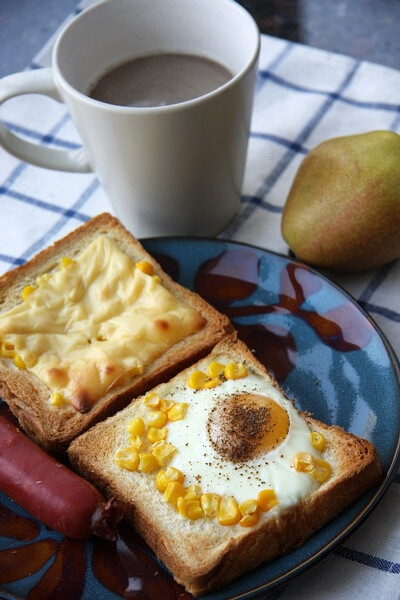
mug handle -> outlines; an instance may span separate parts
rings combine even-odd
[[[11,154],[24,161],[40,167],[57,170],[74,172],[87,173],[93,170],[83,147],[70,151],[58,150],[31,143],[14,134],[0,122],[0,145]],[[17,73],[7,76],[0,80],[0,104],[13,97],[25,94],[40,94],[45,95],[59,102],[63,102],[54,82],[51,68],[45,68],[34,71],[29,71]]]

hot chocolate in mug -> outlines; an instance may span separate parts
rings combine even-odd
[[[39,93],[65,103],[82,140],[82,147],[74,151],[62,151],[33,144],[20,138],[0,123],[0,142],[5,149],[22,160],[42,167],[67,171],[96,173],[118,217],[138,237],[157,235],[215,235],[226,226],[238,211],[246,157],[260,42],[259,31],[252,17],[234,0],[104,0],[79,14],[61,31],[54,45],[51,68],[13,74],[0,80],[0,102],[21,94]],[[144,95],[132,101],[110,96],[91,96],[97,83],[107,74],[124,64],[135,69],[132,75],[122,74],[122,82],[139,82],[131,86],[135,91],[144,86]],[[166,62],[157,65],[165,75],[164,88],[171,81],[172,97],[158,99],[157,91],[145,89],[148,84],[163,79],[154,71],[158,55]],[[116,71],[107,83],[119,90],[120,84]],[[209,69],[222,71],[221,79],[212,80]],[[193,81],[199,83],[203,77],[205,85],[191,89]],[[139,70],[144,68],[143,81],[137,80]],[[206,70],[202,76],[197,69]]]

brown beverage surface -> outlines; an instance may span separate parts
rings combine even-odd
[[[142,107],[151,106],[160,106],[178,103],[193,99],[208,93],[224,84],[232,78],[232,74],[222,65],[205,57],[186,54],[169,54],[165,53],[141,57],[129,60],[107,72],[91,86],[89,93],[90,97],[113,105]]]

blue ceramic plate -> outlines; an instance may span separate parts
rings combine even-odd
[[[314,563],[342,541],[378,503],[396,473],[400,454],[399,446],[400,414],[399,365],[390,347],[374,323],[349,296],[321,275],[297,262],[252,246],[216,240],[178,238],[145,240],[144,245],[176,280],[197,292],[232,319],[241,337],[272,372],[289,396],[295,398],[297,406],[325,422],[338,425],[374,443],[382,459],[385,475],[380,485],[366,494],[340,516],[310,538],[302,548],[252,571],[217,593],[206,596],[206,600],[250,599],[287,581]],[[139,537],[125,524],[121,526],[118,541],[114,543],[95,539],[85,542],[69,540],[49,530],[21,510],[6,497],[0,495],[0,593],[6,598],[67,600],[101,598],[105,600],[132,598],[139,600],[183,600],[191,598],[169,575]]]

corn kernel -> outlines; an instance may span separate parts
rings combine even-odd
[[[259,492],[257,499],[258,506],[261,511],[266,512],[270,510],[274,506],[278,504],[278,499],[274,490],[272,489],[264,489]]]
[[[22,369],[26,369],[26,365],[24,361],[20,355],[16,354],[14,356],[14,363],[17,368]]]
[[[179,513],[181,517],[186,519],[188,518],[187,505],[188,500],[183,497],[184,496],[179,496],[177,500],[177,508]]]
[[[21,294],[22,300],[24,300],[25,301],[35,289],[35,287],[31,285],[26,285],[23,289]]]
[[[136,435],[130,437],[130,444],[133,448],[139,452],[143,449],[144,445],[144,443],[141,437]]]
[[[202,493],[201,486],[197,484],[192,484],[186,488],[185,491],[185,498],[188,500],[199,500],[200,502],[200,498]]]
[[[293,459],[293,465],[295,470],[301,472],[309,472],[313,469],[314,465],[314,457],[310,453],[304,452],[298,452]]]
[[[38,287],[41,287],[50,280],[51,276],[49,273],[44,273],[42,274],[36,278],[36,283]]]
[[[143,402],[147,407],[151,408],[156,409],[159,407],[160,401],[159,395],[153,392],[151,392],[144,397]]]
[[[326,480],[330,478],[332,471],[331,467],[329,463],[321,459],[314,459],[314,468],[308,474],[316,481],[321,484],[325,482]]]
[[[147,440],[151,443],[166,439],[168,431],[166,427],[160,428],[151,427],[148,432],[147,435]]]
[[[242,378],[247,376],[247,370],[244,364],[242,363],[228,363],[225,367],[224,371],[224,375],[226,379],[237,379]]]
[[[169,420],[173,422],[175,421],[182,420],[186,415],[188,407],[187,403],[181,402],[183,403],[177,403],[172,406],[168,411],[167,413],[168,417]]]
[[[139,465],[138,467],[139,471],[146,473],[151,473],[158,469],[159,465],[157,459],[149,452],[139,453]]]
[[[169,443],[164,440],[156,442],[152,445],[151,449],[151,453],[158,463],[158,465],[163,467],[168,465],[168,464],[172,459],[174,455],[177,451],[176,447]]]
[[[62,268],[66,268],[68,266],[72,264],[75,264],[75,261],[71,258],[67,256],[63,256],[60,261],[60,265]]]
[[[192,520],[196,520],[203,517],[204,515],[203,511],[200,504],[200,501],[196,499],[189,499],[185,502],[187,502],[186,507],[188,517]]]
[[[179,483],[183,483],[185,476],[180,470],[172,466],[168,466],[167,469],[163,469],[158,472],[156,479],[156,485],[158,490],[164,492],[167,486],[170,481],[178,481]]]
[[[159,408],[162,412],[166,412],[167,413],[174,405],[174,401],[170,399],[167,399],[163,398],[160,401],[158,409]]]
[[[157,428],[161,428],[165,426],[168,420],[168,419],[167,415],[163,412],[158,410],[153,410],[155,411],[150,411],[147,416],[147,422],[149,427]]]
[[[214,378],[210,379],[208,379],[204,384],[204,389],[210,389],[216,387],[221,384],[221,379],[217,377]]]
[[[167,484],[168,486],[169,481],[166,481],[164,477],[165,473],[165,469],[160,469],[162,470],[159,470],[156,476],[156,487],[158,491],[163,492],[165,491]]]
[[[206,493],[201,495],[200,501],[203,512],[205,517],[212,518],[216,518],[218,514],[221,498],[218,494],[212,493]]]
[[[138,417],[136,417],[131,420],[128,423],[127,427],[127,431],[131,434],[135,436],[140,436],[144,434],[145,430],[145,424],[142,418]]]
[[[165,491],[163,497],[166,501],[175,506],[177,505],[178,498],[184,495],[184,488],[181,482],[175,481],[170,481],[167,486]]]
[[[153,277],[152,278],[155,283],[159,283],[160,285],[161,281],[161,280],[159,276],[157,275],[153,275]]]
[[[169,479],[171,481],[177,481],[181,483],[183,483],[185,476],[183,472],[176,468],[172,466],[168,466],[165,473],[165,477]]]
[[[233,497],[229,496],[224,496],[221,500],[218,513],[218,522],[222,525],[226,526],[231,525],[238,523],[242,516],[240,512],[236,501]]]
[[[50,403],[54,406],[62,406],[64,403],[64,399],[61,393],[57,392],[53,392],[50,396]]]
[[[129,447],[128,448],[124,448],[117,451],[115,457],[114,462],[119,466],[125,469],[131,471],[136,471],[139,465],[139,455],[133,448]]]
[[[258,523],[259,519],[259,514],[260,513],[256,512],[255,513],[247,514],[242,517],[239,521],[239,525],[243,527],[251,527]]]
[[[206,374],[201,371],[197,370],[194,370],[189,377],[187,384],[189,388],[196,389],[201,389],[205,386],[204,385],[208,378]]]
[[[215,378],[222,374],[226,366],[222,364],[217,362],[218,361],[214,361],[209,364],[208,369],[208,374],[210,378]]]
[[[2,356],[9,358],[13,358],[15,354],[14,347],[12,344],[2,341],[1,346],[0,352]]]
[[[240,511],[242,516],[249,515],[254,513],[257,512],[258,508],[258,504],[257,500],[253,499],[249,499],[244,501],[238,505]]]
[[[139,261],[135,263],[135,267],[139,269],[139,270],[148,275],[153,275],[154,272],[153,265],[147,261],[142,260],[144,261]]]
[[[322,452],[325,449],[326,443],[325,437],[320,433],[318,432],[312,432],[311,435],[311,442],[314,448]]]

